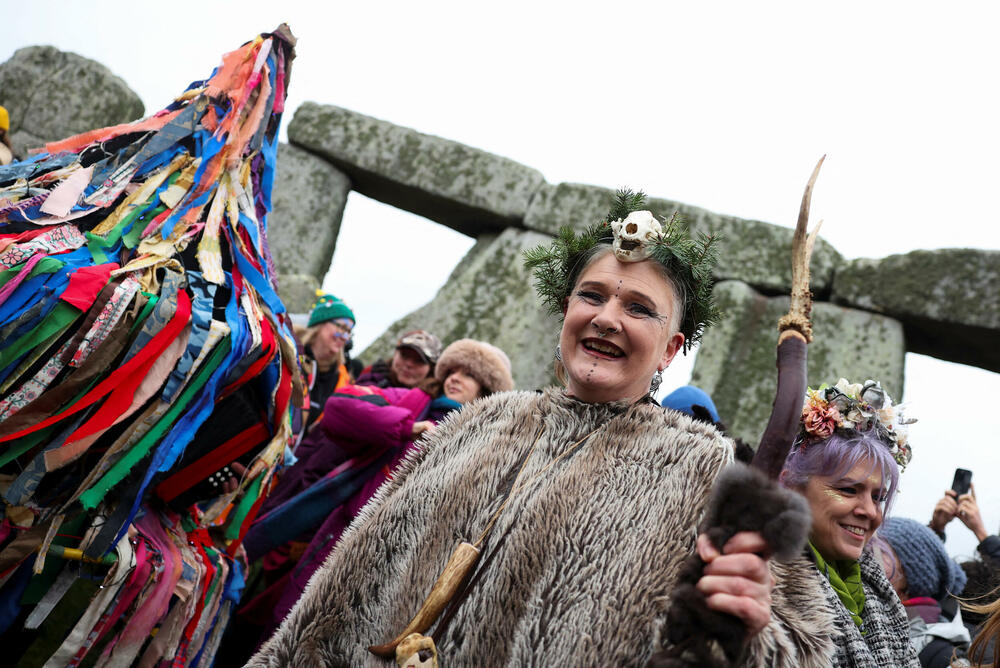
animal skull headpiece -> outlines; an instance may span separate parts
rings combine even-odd
[[[663,235],[661,222],[649,211],[633,211],[623,220],[612,221],[611,225],[614,236],[613,245],[613,250],[617,259],[622,262],[636,262],[646,259],[650,254],[652,244]]]

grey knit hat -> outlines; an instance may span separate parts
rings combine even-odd
[[[910,597],[930,597],[941,602],[948,594],[960,595],[965,587],[967,576],[958,564],[949,557],[942,542],[930,528],[912,519],[890,517],[878,531],[878,535],[889,543],[898,557],[907,581],[907,592]]]

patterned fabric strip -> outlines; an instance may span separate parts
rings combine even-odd
[[[49,255],[60,253],[69,250],[74,250],[83,246],[86,242],[86,237],[73,225],[60,225],[60,226],[25,243],[13,245],[0,255],[0,268],[5,269],[11,268],[30,258],[34,254],[39,252]]]
[[[70,360],[69,365],[76,368],[82,364],[93,349],[97,347],[104,341],[130,305],[139,287],[139,283],[131,278],[127,278],[117,286],[111,298],[105,305]],[[0,419],[5,419],[39,397],[65,367],[64,359],[69,349],[75,340],[65,343],[57,354],[48,360],[44,366],[15,392],[0,402]]]
[[[106,338],[130,306],[134,297],[139,289],[139,282],[132,277],[128,277],[119,284],[110,300],[105,306],[89,331],[84,337],[69,363],[70,367],[79,367],[94,348],[100,345]]]

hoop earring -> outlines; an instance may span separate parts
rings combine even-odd
[[[560,362],[562,361],[561,348],[560,344],[557,344],[554,355],[555,359],[555,360]]]
[[[662,371],[658,369],[654,374],[652,378],[650,383],[649,396],[654,397],[660,386],[662,382]]]

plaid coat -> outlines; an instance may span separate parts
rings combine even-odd
[[[860,560],[862,584],[866,598],[861,617],[865,634],[855,625],[830,584],[816,569],[812,568],[815,578],[819,580],[828,606],[834,610],[837,634],[834,638],[836,650],[832,665],[838,668],[861,668],[889,666],[920,668],[920,662],[909,641],[908,620],[900,600],[885,575],[877,556],[866,550]]]

